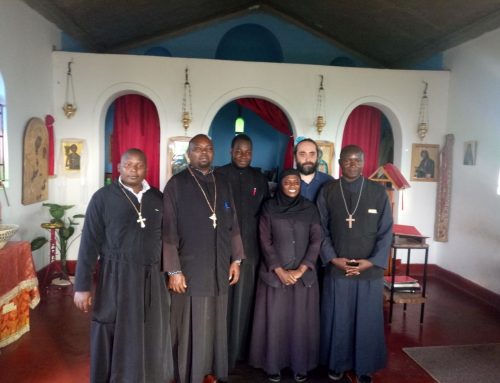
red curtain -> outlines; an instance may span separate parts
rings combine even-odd
[[[151,100],[139,95],[127,95],[117,98],[115,104],[114,123],[112,137],[112,168],[113,180],[119,176],[117,168],[122,153],[131,148],[137,148],[143,150],[146,154],[148,165],[148,170],[146,179],[149,184],[154,187],[159,188],[160,130],[159,119],[156,107]]]
[[[289,123],[288,119],[281,109],[272,103],[262,99],[252,98],[243,98],[235,100],[238,104],[249,109],[255,113],[267,123],[271,125],[277,131],[289,137],[285,153],[283,164],[284,169],[293,168],[293,148],[294,140]]]
[[[353,110],[347,120],[343,136],[342,144],[342,148],[351,144],[360,146],[364,152],[364,165],[363,176],[368,177],[378,169],[378,165],[381,128],[381,112],[376,108],[364,105],[362,105]]]

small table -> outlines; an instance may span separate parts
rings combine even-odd
[[[24,334],[30,330],[29,319],[29,309],[35,308],[40,301],[40,294],[38,288],[38,281],[32,257],[30,242],[25,241],[20,241],[14,242],[12,241],[7,243],[3,249],[0,249],[0,348],[4,347],[20,338]]]
[[[415,243],[399,244],[393,243],[392,248],[393,252],[392,257],[392,281],[390,290],[384,289],[384,298],[389,301],[390,306],[389,313],[389,324],[392,320],[393,304],[398,303],[404,305],[404,310],[406,310],[406,304],[421,304],[420,323],[423,323],[426,295],[427,271],[429,245],[422,243]],[[396,270],[397,249],[407,249],[407,259],[405,275],[410,275],[410,261],[411,250],[416,249],[421,249],[425,250],[425,257],[423,273],[422,288],[420,293],[402,293],[394,291],[394,286]]]

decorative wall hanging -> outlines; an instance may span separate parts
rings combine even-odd
[[[326,100],[326,96],[324,87],[323,82],[324,76],[320,74],[320,85],[318,91],[316,103],[316,115],[314,123],[318,133],[320,135],[326,125],[326,105],[325,107]]]
[[[191,85],[189,82],[189,76],[188,69],[186,66],[185,73],[185,79],[183,96],[182,105],[182,123],[185,130],[185,134],[187,135],[187,131],[192,121],[192,104]]]
[[[54,160],[55,162],[54,135],[54,129],[53,125],[55,120],[53,116],[51,115],[46,115],[45,118],[45,124],[47,129],[49,141],[49,145],[48,166],[48,175],[50,176],[54,176],[55,174],[55,165]]]
[[[434,234],[434,240],[441,242],[448,242],[448,237],[451,201],[452,181],[453,155],[454,135],[452,134],[447,134],[445,137],[445,143],[441,153],[441,169],[439,177],[439,181],[437,186],[436,203],[436,212]]]
[[[463,165],[476,165],[477,145],[477,141],[467,141],[465,142],[464,143],[464,150]]]
[[[439,145],[423,144],[412,144],[412,151],[411,174],[411,181],[421,181],[434,182],[438,180],[439,166]]]
[[[80,173],[83,164],[84,150],[84,140],[80,139],[63,139],[61,142],[61,152],[62,168],[65,173],[73,174]]]
[[[30,118],[24,132],[23,157],[23,177],[22,204],[27,205],[43,201],[48,199],[48,160],[49,150],[48,146],[49,142],[48,133],[44,121],[39,118]]]
[[[319,162],[318,165],[318,170],[331,175],[333,170],[334,146],[334,142],[318,140],[316,142],[318,146],[319,150],[318,157]]]
[[[73,79],[71,66],[74,62],[72,60],[68,62],[68,66],[66,78],[65,102],[62,108],[67,118],[71,118],[76,113],[77,109],[75,93]]]
[[[417,133],[421,141],[425,138],[429,128],[428,107],[428,99],[427,95],[428,83],[424,81],[423,82],[425,85],[422,98],[421,99],[417,129]]]

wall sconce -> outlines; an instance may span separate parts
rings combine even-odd
[[[77,111],[75,94],[71,66],[73,62],[72,60],[68,62],[68,68],[66,78],[65,102],[62,108],[67,118],[71,118]]]
[[[326,114],[325,105],[326,99],[325,90],[323,86],[323,75],[320,75],[320,86],[318,90],[317,98],[316,111],[316,118],[314,124],[316,127],[318,134],[322,134],[321,133],[323,129],[326,124]]]
[[[192,121],[192,102],[191,89],[191,85],[189,82],[189,78],[188,69],[186,66],[185,73],[185,77],[184,90],[182,104],[182,123],[185,130],[185,135],[187,135],[187,131]]]
[[[245,122],[241,112],[241,107],[238,103],[238,116],[235,121],[235,135],[244,133],[244,128]]]
[[[428,131],[429,126],[428,117],[428,99],[427,95],[428,83],[424,81],[423,82],[425,85],[422,98],[421,99],[417,129],[417,133],[421,141],[424,139]]]

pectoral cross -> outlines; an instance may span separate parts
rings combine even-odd
[[[208,218],[211,219],[213,222],[213,228],[215,229],[217,225],[216,220],[217,222],[217,218],[215,212]]]
[[[356,219],[352,218],[352,214],[349,214],[349,216],[346,220],[349,224],[349,229],[352,229],[352,224],[355,220]]]
[[[143,218],[140,212],[138,216],[139,217],[136,222],[140,223],[141,228],[145,228],[146,225],[145,225],[144,221],[146,221],[146,218]]]

